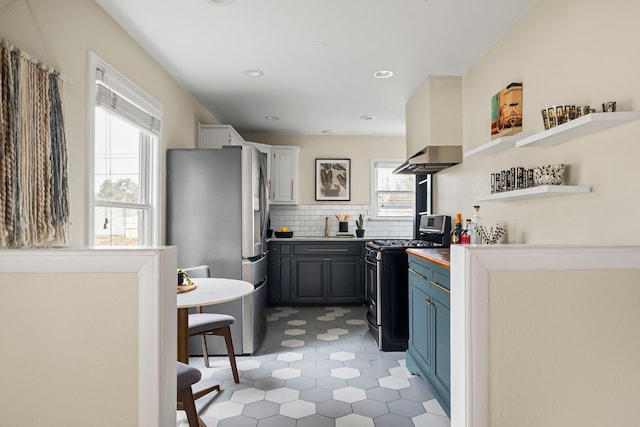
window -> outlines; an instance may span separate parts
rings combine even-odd
[[[372,217],[379,219],[389,218],[390,219],[399,219],[403,218],[412,219],[414,215],[415,185],[415,179],[414,175],[397,174],[392,173],[402,163],[401,161],[379,160],[372,160],[372,195],[371,199],[372,203]]]
[[[91,230],[89,239],[91,244],[98,246],[149,246],[159,244],[159,161],[162,106],[148,95],[96,56],[92,55],[91,77],[93,84],[91,103],[92,142],[91,147],[91,175],[90,218]]]

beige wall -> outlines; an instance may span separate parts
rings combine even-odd
[[[464,151],[469,150],[490,141],[490,100],[492,95],[511,82],[523,82],[523,124],[525,133],[535,133],[544,130],[539,110],[545,106],[563,103],[582,105],[588,104],[600,110],[602,101],[617,100],[619,110],[640,110],[640,57],[635,53],[640,35],[637,19],[640,14],[640,3],[632,0],[614,0],[606,2],[570,0],[561,1],[539,0],[525,16],[468,71],[463,80]],[[448,214],[463,213],[463,218],[471,216],[475,197],[489,193],[490,172],[514,166],[530,167],[553,163],[569,164],[568,184],[592,186],[590,194],[512,202],[480,202],[482,218],[487,226],[498,222],[507,225],[509,243],[560,243],[637,244],[640,240],[640,228],[632,226],[640,216],[639,186],[640,178],[640,120],[624,126],[578,139],[553,147],[511,149],[491,156],[466,158],[463,164],[437,174],[437,189],[436,210]]]
[[[315,204],[315,176],[315,158],[351,158],[351,185],[352,191],[350,204],[370,204],[371,164],[371,159],[396,159],[404,161],[406,157],[405,137],[379,136],[321,136],[299,135],[270,135],[244,134],[243,138],[248,141],[265,143],[271,145],[300,146],[299,163],[299,204]]]
[[[640,328],[637,304],[640,299],[640,270],[615,270],[493,272],[490,279],[490,409],[490,425],[498,427],[577,426],[628,426],[637,425],[638,384],[640,380],[640,342],[637,335]]]
[[[93,0],[29,0],[34,14],[31,14],[25,1],[0,0],[0,11],[11,3],[15,3],[7,13],[0,17],[0,36],[32,55],[60,70],[65,79],[64,92],[65,121],[69,154],[69,177],[71,209],[71,244],[84,245],[87,234],[87,146],[88,142],[87,127],[88,116],[87,93],[88,59],[90,49],[163,104],[164,109],[163,132],[163,148],[182,148],[195,147],[197,135],[197,122],[217,124],[216,119],[188,93],[148,54]]]

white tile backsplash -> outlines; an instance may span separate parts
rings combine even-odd
[[[329,236],[335,236],[338,231],[338,220],[335,214],[352,215],[349,221],[349,232],[355,233],[355,221],[359,214],[363,214],[365,221],[364,225],[365,237],[374,238],[413,238],[413,221],[369,220],[369,205],[323,205],[298,205],[294,206],[274,205],[270,206],[271,229],[278,230],[284,226],[294,232],[295,237],[324,237],[325,217],[329,217]]]

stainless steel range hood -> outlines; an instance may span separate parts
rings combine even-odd
[[[424,148],[404,162],[402,165],[395,169],[393,173],[400,174],[424,174],[435,173],[458,164],[462,162],[463,155],[461,146],[449,146],[429,146]]]
[[[406,154],[411,156],[393,173],[410,174],[433,174],[452,166],[461,163],[463,158],[462,149],[463,134],[462,129],[462,78],[458,76],[429,76],[407,103],[406,110]]]

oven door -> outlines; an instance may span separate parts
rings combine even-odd
[[[366,247],[365,268],[366,302],[368,310],[367,315],[367,321],[371,332],[379,346],[381,342],[381,312],[379,304],[380,287],[379,262],[377,259],[379,252],[373,249]]]

